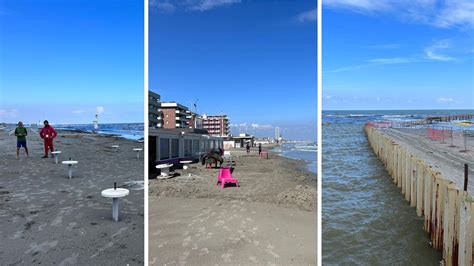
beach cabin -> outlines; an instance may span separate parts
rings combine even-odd
[[[207,131],[202,129],[185,128],[167,129],[157,129],[149,128],[149,170],[154,173],[156,164],[162,164],[166,163],[177,164],[181,161],[187,160],[198,161],[201,155],[212,149],[223,148],[223,138],[208,135]]]
[[[250,146],[253,147],[255,146],[255,136],[244,133],[242,133],[238,135],[240,136],[232,136],[228,138],[226,143],[228,146],[232,146],[235,148],[245,148],[247,143],[249,143]],[[232,144],[229,144],[229,142],[233,142],[233,146]]]

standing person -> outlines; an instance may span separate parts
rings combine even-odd
[[[250,146],[248,142],[247,142],[246,146],[247,154],[251,153],[250,152]]]
[[[23,147],[25,150],[27,157],[29,157],[26,139],[26,137],[28,134],[27,130],[26,129],[21,121],[19,121],[15,130],[14,133],[17,138],[17,149],[16,151],[17,159],[19,159],[19,152],[21,147]]]
[[[262,146],[260,142],[258,146],[259,155],[259,157],[262,151]]]
[[[57,133],[53,127],[49,125],[49,123],[46,119],[44,122],[44,126],[41,130],[40,132],[40,136],[44,141],[44,145],[45,155],[41,158],[48,158],[48,147],[52,153],[54,150],[53,144],[53,140],[57,135]],[[53,153],[52,156],[53,157],[54,157]]]

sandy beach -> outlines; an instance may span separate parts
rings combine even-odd
[[[134,148],[144,148],[142,143],[115,137],[68,131],[58,131],[58,136],[55,140],[55,149],[63,152],[59,157],[59,162],[71,158],[80,162],[73,166],[73,179],[68,178],[66,165],[56,164],[53,158],[44,159],[40,158],[43,154],[43,145],[37,133],[28,129],[28,145],[31,157],[26,158],[23,149],[20,154],[20,160],[15,159],[16,137],[4,131],[0,131],[0,209],[0,264],[17,265],[43,264],[48,265],[58,264],[63,265],[143,265],[144,205],[143,186],[137,185],[129,186],[127,182],[136,181],[143,181],[143,152],[137,160]],[[127,187],[131,191],[128,196],[119,200],[120,218],[119,222],[114,222],[111,217],[112,199],[101,197],[101,191],[112,187],[115,181],[118,187]],[[120,145],[116,152],[112,149],[112,145]]]
[[[212,265],[216,264],[249,265],[273,264],[280,265],[316,265],[316,175],[306,171],[304,161],[287,159],[270,152],[270,159],[258,159],[254,149],[249,156],[244,150],[230,150],[236,163],[233,174],[238,180],[241,186],[222,189],[216,186],[218,169],[207,169],[199,163],[193,164],[187,170],[177,169],[173,178],[161,180],[153,179],[149,181],[149,209],[150,213],[149,228],[149,261],[151,265]]]

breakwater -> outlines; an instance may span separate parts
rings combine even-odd
[[[442,251],[445,265],[473,265],[472,251],[474,228],[474,202],[471,195],[455,184],[452,179],[444,176],[427,162],[409,151],[408,147],[402,145],[390,137],[384,134],[376,127],[371,124],[366,124],[365,131],[371,147],[384,164],[386,169],[392,178],[393,183],[397,185],[411,206],[416,208],[417,215],[424,218],[424,230],[430,234],[431,243],[434,248]]]

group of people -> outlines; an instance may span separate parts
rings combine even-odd
[[[258,145],[258,151],[259,157],[262,151],[262,146],[260,142]],[[251,153],[250,152],[250,146],[249,142],[247,142],[246,147],[247,154]]]
[[[44,141],[44,156],[40,158],[48,158],[48,150],[52,152],[54,151],[54,147],[53,142],[57,135],[56,130],[51,126],[47,120],[43,121],[44,127],[40,130],[39,135]],[[14,134],[17,138],[17,150],[16,152],[18,160],[19,158],[20,148],[24,148],[27,157],[29,157],[26,138],[28,134],[28,132],[21,121],[19,121],[15,129]],[[54,158],[54,153],[50,155]]]

